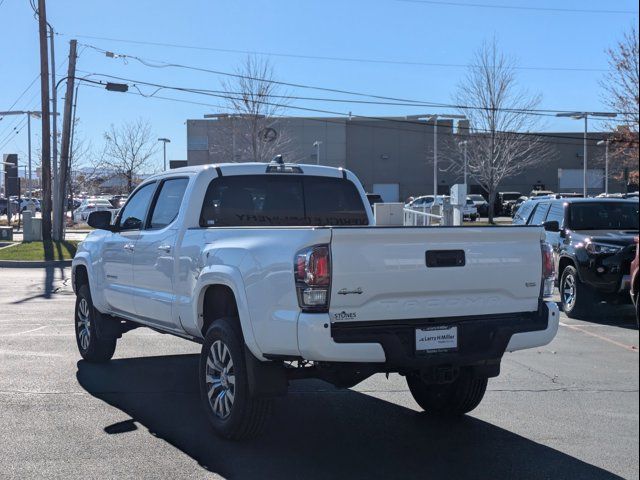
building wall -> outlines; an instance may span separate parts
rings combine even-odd
[[[285,153],[285,161],[300,163],[316,163],[316,149],[312,144],[317,140],[321,141],[320,152],[320,164],[348,168],[359,177],[367,191],[374,191],[374,184],[399,184],[399,199],[433,193],[433,164],[434,128],[433,121],[406,120],[402,117],[373,120],[356,118],[288,117],[275,122],[274,128],[290,137],[291,141]],[[527,195],[536,185],[544,185],[545,189],[559,191],[559,169],[582,169],[583,140],[581,133],[541,133],[554,149],[553,159],[547,163],[529,168],[523,173],[505,180],[499,187],[498,191],[517,191]],[[215,154],[214,141],[216,129],[222,128],[219,120],[187,120],[188,165],[226,162],[232,160]],[[463,123],[456,124],[451,120],[439,119],[438,124],[438,142],[439,158],[438,187],[439,193],[448,193],[449,186],[462,182],[462,172],[451,170],[447,155],[461,155],[445,147],[462,139]],[[604,147],[594,145],[605,134],[592,132],[589,137],[588,168],[604,169]],[[610,179],[609,188],[611,192],[624,191],[624,182]],[[603,191],[601,185],[590,189],[590,193],[596,194]],[[569,188],[562,191],[581,191],[581,188]],[[477,185],[473,190],[480,191]]]

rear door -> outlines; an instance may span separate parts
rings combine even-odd
[[[377,227],[373,228],[337,228],[333,230],[331,247],[332,277],[330,312],[332,321],[368,321],[437,318],[536,311],[538,307],[541,276],[541,229],[528,227],[395,228]]]
[[[167,328],[177,327],[172,318],[172,311],[174,296],[173,280],[174,282],[175,251],[178,228],[176,221],[189,180],[186,176],[167,179],[161,182],[156,193],[149,217],[135,244],[135,252],[133,258],[133,278],[134,282],[133,297],[136,312],[139,317],[143,317],[149,322]]]

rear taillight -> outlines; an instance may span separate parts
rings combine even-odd
[[[541,242],[542,264],[542,294],[544,298],[551,297],[553,293],[555,277],[555,264],[551,245],[545,242]]]
[[[298,300],[300,308],[304,311],[317,312],[326,312],[328,307],[331,273],[330,253],[328,245],[318,245],[301,250],[296,254],[294,262],[294,273]]]

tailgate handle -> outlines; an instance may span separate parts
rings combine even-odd
[[[431,268],[442,267],[460,267],[465,265],[465,254],[464,250],[430,250],[426,252],[426,266]]]

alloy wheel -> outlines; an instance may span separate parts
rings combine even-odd
[[[223,420],[231,414],[235,396],[235,374],[233,361],[230,350],[224,342],[220,340],[216,340],[212,345],[208,354],[206,364],[206,381],[209,403],[215,415]]]
[[[565,278],[563,285],[563,289],[562,296],[564,305],[569,309],[572,309],[576,299],[576,283],[575,279],[573,275],[569,274]]]
[[[91,337],[90,328],[90,308],[86,298],[81,298],[78,305],[77,320],[79,342],[82,350],[87,350],[89,346]]]

